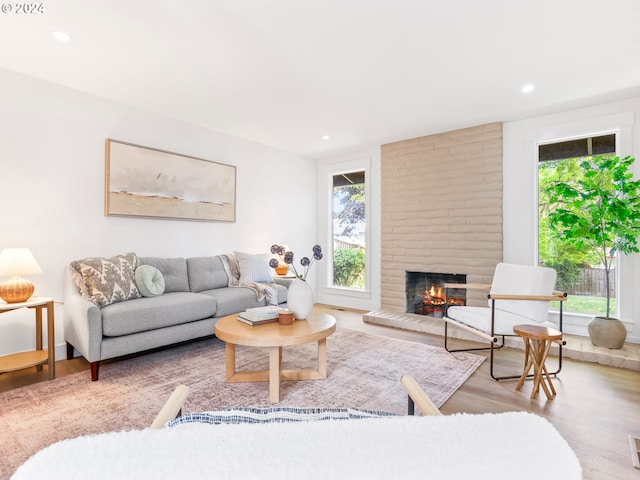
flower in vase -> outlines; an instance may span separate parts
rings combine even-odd
[[[285,247],[278,245],[272,245],[271,250],[271,254],[276,254],[280,257],[281,261],[288,265],[298,279],[305,280],[305,282],[309,270],[315,261],[321,260],[323,256],[321,247],[319,245],[315,245],[312,249],[313,252],[312,259],[308,257],[302,257],[300,261],[302,268],[299,273],[294,264],[294,255],[292,251],[287,251]],[[277,258],[272,258],[269,262],[269,264],[272,268],[276,268],[280,263]]]

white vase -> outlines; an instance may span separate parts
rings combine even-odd
[[[295,319],[300,320],[306,319],[311,312],[313,307],[313,291],[310,285],[306,281],[296,278],[288,288],[287,299],[288,309],[292,311]]]

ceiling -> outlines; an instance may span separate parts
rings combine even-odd
[[[510,121],[640,95],[640,0],[240,0],[45,0],[45,13],[17,14],[15,3],[4,3],[15,11],[0,14],[0,68],[9,69],[213,129],[311,157],[320,157],[362,146],[369,146],[497,121]],[[53,40],[52,31],[64,31],[72,37],[70,43]],[[535,84],[535,90],[527,95],[520,91],[525,82]]]

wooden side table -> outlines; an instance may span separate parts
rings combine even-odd
[[[522,337],[525,344],[525,367],[516,387],[517,391],[521,390],[532,366],[534,370],[534,384],[531,398],[534,399],[538,394],[541,385],[548,399],[551,400],[556,394],[548,372],[545,363],[551,344],[562,340],[562,332],[557,330],[541,326],[533,325],[518,325],[513,328],[514,332]]]
[[[35,310],[36,332],[36,350],[12,354],[0,357],[0,373],[4,373],[29,368],[35,366],[40,372],[43,364],[48,364],[49,379],[55,379],[55,349],[54,308],[54,303],[52,299],[47,297],[32,297],[25,302],[15,303],[0,303],[0,314],[22,308],[30,308]],[[48,341],[47,350],[43,350],[42,313],[46,309],[47,314],[47,329]]]

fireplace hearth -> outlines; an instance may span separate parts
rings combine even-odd
[[[446,305],[465,305],[466,301],[466,289],[462,288],[449,288],[447,298],[444,286],[445,283],[453,283],[464,284],[466,281],[466,274],[461,274],[422,272],[412,272],[406,271],[406,312],[435,317],[440,318],[444,316]]]

